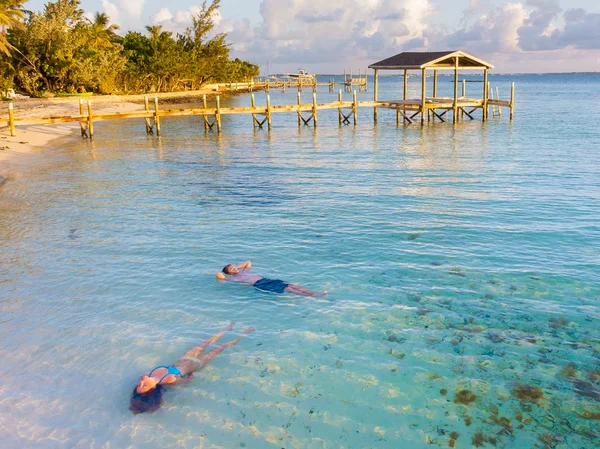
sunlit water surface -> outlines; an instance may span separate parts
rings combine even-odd
[[[491,77],[506,98],[510,81],[517,81],[517,118],[419,126],[396,126],[395,113],[381,110],[379,124],[373,125],[372,110],[360,110],[358,126],[337,126],[337,111],[319,113],[319,128],[297,127],[295,115],[275,115],[272,133],[253,130],[249,116],[224,117],[222,136],[205,132],[200,118],[163,119],[163,137],[147,137],[141,120],[97,123],[94,143],[71,138],[57,149],[47,149],[15,173],[0,190],[0,438],[2,448],[427,448],[431,447],[592,448],[600,445],[600,264],[600,130],[600,75]],[[135,416],[128,410],[130,394],[139,376],[158,364],[167,364],[233,320],[238,323],[231,337],[250,324],[258,330],[200,372],[193,384],[167,389],[163,408],[153,414]],[[253,260],[253,272],[330,292],[324,300],[269,294],[244,286],[216,283],[215,274],[226,263]],[[399,78],[383,78],[380,98],[398,98]],[[271,92],[274,105],[296,102],[296,93]],[[448,77],[440,79],[440,89],[447,94],[453,89]],[[241,95],[228,103],[247,106],[250,98]],[[482,84],[469,82],[468,89],[475,97]],[[319,91],[320,103],[337,95]],[[256,93],[258,102],[264,104],[265,93]],[[410,86],[417,93],[418,78]]]

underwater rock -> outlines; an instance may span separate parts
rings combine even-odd
[[[440,394],[444,396],[446,395],[448,391],[446,390],[448,389],[440,389]]]
[[[569,323],[567,319],[563,317],[559,318],[552,318],[549,320],[550,326],[551,327],[555,329],[559,329],[563,328],[569,324],[567,323]]]
[[[417,312],[416,312],[418,316],[423,316],[433,311],[429,310],[431,309],[423,308],[419,308]]]
[[[563,377],[568,378],[573,378],[577,377],[577,367],[573,362],[569,362],[566,366],[562,368],[560,373]]]
[[[457,404],[467,405],[468,406],[469,405],[476,400],[479,397],[469,390],[464,389],[456,393],[453,402]]]
[[[506,337],[501,334],[492,332],[488,332],[485,336],[486,336],[486,338],[494,343],[501,343],[505,341],[506,339]]]
[[[528,402],[536,402],[543,397],[543,391],[540,387],[525,384],[517,383],[514,387],[512,391],[513,395],[521,401]]]
[[[391,334],[387,339],[388,341],[393,342],[397,341],[397,337],[393,334]]]
[[[443,264],[440,262],[436,261],[432,261],[431,264],[433,266],[440,266]]]
[[[591,370],[593,371],[588,371],[588,375],[587,376],[590,381],[596,382],[600,381],[600,370]]]
[[[596,401],[600,401],[600,393],[593,384],[589,382],[576,379],[573,382],[574,387],[574,391],[578,394],[582,396],[590,398]]]
[[[420,236],[420,234],[418,233],[411,233],[409,234],[408,234],[407,238],[409,241],[413,241],[419,238]]]
[[[406,356],[406,354],[405,353],[397,352],[392,349],[390,349],[389,352],[389,354],[396,358],[401,360],[405,358]]]
[[[472,437],[472,444],[476,447],[481,447],[487,443],[489,443],[495,446],[497,444],[497,440],[495,437],[489,436],[485,434],[481,431],[477,431]]]

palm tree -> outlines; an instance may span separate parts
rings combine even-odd
[[[92,39],[93,43],[96,48],[103,48],[112,47],[114,40],[117,36],[116,32],[120,27],[116,24],[110,24],[110,18],[104,13],[100,13],[96,12],[94,15],[94,20],[89,20]]]
[[[7,28],[14,28],[18,27],[20,28],[24,26],[22,21],[25,17],[25,11],[21,8],[26,0],[0,0],[0,52],[10,56],[10,51],[14,47],[7,41]]]

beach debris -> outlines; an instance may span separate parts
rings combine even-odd
[[[536,402],[543,397],[543,390],[536,386],[520,383],[516,383],[511,393],[521,401],[526,402]]]
[[[7,179],[1,176],[0,177],[0,186],[2,186],[7,180]]]
[[[30,143],[27,141],[20,141],[19,144],[26,145]]]
[[[0,146],[0,150],[4,150],[2,151],[7,150],[11,148],[8,146]]]
[[[467,405],[468,406],[473,402],[477,400],[478,396],[469,390],[465,389],[458,391],[455,395],[453,402],[457,404]]]

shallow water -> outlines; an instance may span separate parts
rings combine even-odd
[[[517,119],[398,127],[393,112],[381,111],[378,126],[373,125],[371,110],[361,111],[358,126],[337,126],[337,111],[319,114],[319,127],[297,129],[294,115],[275,115],[273,132],[253,131],[249,117],[225,117],[223,135],[205,134],[200,118],[164,119],[161,140],[144,135],[143,121],[97,123],[94,143],[71,139],[59,149],[44,151],[36,161],[8,181],[0,192],[0,372],[0,438],[3,448],[235,448],[333,448],[520,447],[593,448],[600,443],[600,263],[600,133],[598,126],[600,76],[596,75],[491,77],[506,97],[510,80],[517,83]],[[238,323],[232,336],[251,324],[258,329],[198,374],[194,383],[168,389],[163,408],[151,415],[131,415],[128,399],[139,375],[160,364],[167,364],[233,320]],[[324,300],[268,294],[243,286],[217,283],[213,275],[226,263],[253,260],[253,272],[330,292]],[[380,98],[390,98],[401,89],[397,78],[383,78]],[[295,92],[271,92],[274,105],[295,102]],[[584,99],[592,109],[576,115],[560,115]],[[441,93],[451,92],[450,78],[440,79]],[[247,96],[231,99],[231,104],[249,104]],[[319,102],[336,96],[319,91]]]

